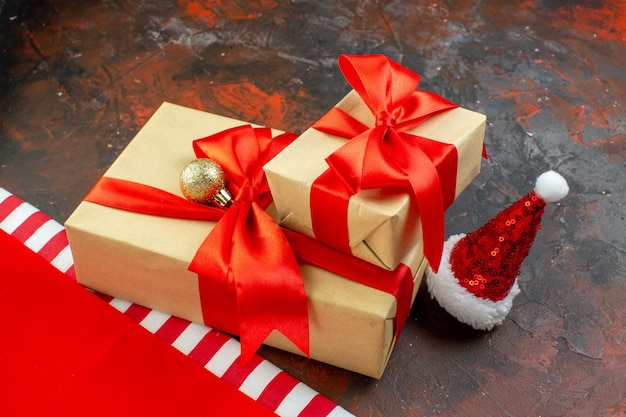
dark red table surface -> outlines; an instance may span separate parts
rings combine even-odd
[[[264,356],[358,416],[411,416],[434,415],[467,416],[626,416],[626,3],[620,0],[408,1],[175,1],[4,1],[0,2],[0,184],[62,223],[161,103],[165,101],[291,131],[302,132],[350,90],[336,66],[338,54],[383,53],[422,75],[420,87],[440,94],[462,106],[487,114],[486,144],[490,155],[477,178],[447,212],[447,234],[472,231],[532,188],[537,174],[555,168],[569,180],[571,191],[565,201],[547,208],[541,231],[519,277],[521,291],[505,324],[490,332],[478,332],[456,322],[421,290],[383,378],[376,380],[269,348],[261,348]]]

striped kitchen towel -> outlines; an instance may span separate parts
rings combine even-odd
[[[105,301],[137,322],[149,331],[167,342],[214,374],[236,387],[242,392],[282,417],[345,417],[353,415],[344,409],[258,355],[243,367],[239,365],[240,346],[237,340],[212,328],[185,320],[129,302],[102,294],[97,294]],[[0,228],[23,243],[69,277],[75,280],[74,266],[64,227],[33,206],[0,187]]]

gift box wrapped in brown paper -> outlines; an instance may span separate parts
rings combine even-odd
[[[198,248],[214,226],[214,222],[171,218],[137,213],[83,201],[67,221],[66,226],[75,265],[78,281],[89,288],[196,322],[204,322],[197,275],[189,271],[188,267]],[[300,265],[308,302],[311,358],[340,367],[377,378],[381,376],[396,341],[397,299],[389,293],[337,275],[322,268],[305,263]],[[144,184],[182,196],[179,186],[179,175],[184,166],[195,157],[192,147],[193,140],[248,123],[167,103],[163,103],[104,175]],[[410,268],[412,283],[411,301],[415,298],[425,267],[420,242],[415,242],[413,249],[401,261]],[[302,354],[287,338],[275,330],[266,341],[268,345],[296,353]],[[271,214],[273,205],[266,210]]]
[[[394,269],[421,238],[421,222],[419,213],[408,193],[381,189],[364,189],[350,197],[347,217],[349,244],[352,255],[381,267]],[[329,168],[325,158],[347,143],[347,139],[312,128],[308,129],[264,167],[269,182],[277,212],[277,220],[282,226],[318,239],[313,230],[311,211],[311,188],[314,181]],[[456,174],[455,197],[461,193],[480,171],[486,116],[463,108],[455,108],[433,116],[407,133],[454,145],[458,153],[458,163]],[[374,117],[357,93],[353,90],[335,106],[367,126],[374,126]],[[333,245],[332,239],[326,243]]]

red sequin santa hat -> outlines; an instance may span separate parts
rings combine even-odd
[[[522,262],[528,254],[536,235],[546,203],[555,202],[566,196],[569,190],[566,180],[559,174],[553,171],[548,171],[539,176],[534,190],[497,215],[479,229],[471,233],[451,236],[444,245],[441,266],[436,274],[430,267],[427,271],[427,286],[432,297],[436,299],[441,306],[460,321],[480,330],[488,330],[502,323],[512,307],[513,300],[520,290],[517,283],[517,278]]]

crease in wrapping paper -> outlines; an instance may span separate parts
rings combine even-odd
[[[106,416],[116,414],[168,416],[181,414],[209,413],[220,415],[276,415],[172,348],[120,313],[111,309],[94,295],[69,280],[58,270],[4,231],[0,231],[0,270],[0,370],[0,415],[15,415],[71,416],[75,415]]]
[[[193,321],[203,322],[199,301],[197,276],[186,270],[189,261],[212,227],[210,222],[179,220],[132,213],[83,202],[66,223],[79,281],[85,285],[98,291],[129,300]],[[306,289],[309,299],[311,334],[311,358],[374,377],[380,377],[392,346],[394,326],[388,317],[396,310],[394,296],[361,285],[309,265],[302,265]],[[187,162],[195,157],[189,144],[196,138],[247,123],[170,104],[165,102],[139,133],[105,175],[141,182],[174,193],[178,192],[177,176]],[[415,289],[419,288],[424,266],[419,243],[404,262],[412,268]],[[296,353],[301,353],[279,334],[272,333],[266,344]],[[173,244],[171,237],[177,235],[185,237]],[[143,260],[160,265],[141,265]],[[169,161],[165,170],[163,160]],[[150,248],[143,248],[149,241]]]
[[[421,221],[416,208],[407,194],[388,192],[374,189],[360,191],[349,199],[348,216],[349,246],[354,256],[384,268],[393,269],[421,238]],[[264,166],[277,211],[277,221],[286,228],[314,237],[310,204],[312,183],[329,168],[325,159],[346,143],[347,139],[309,128],[282,152]],[[458,153],[458,161],[455,196],[459,195],[480,171],[486,116],[460,107],[432,116],[408,133],[454,145]],[[374,116],[353,89],[335,106],[350,115],[364,125],[370,126],[375,123]]]

